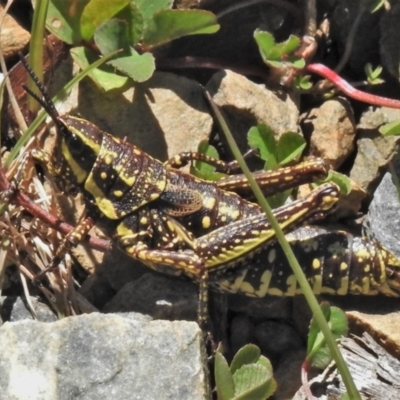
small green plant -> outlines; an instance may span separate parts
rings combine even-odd
[[[281,43],[276,43],[272,34],[266,31],[256,30],[254,36],[264,63],[274,68],[281,68],[290,65],[292,68],[301,69],[305,67],[305,63],[304,59],[294,54],[294,53],[299,47],[301,42],[299,38],[291,34],[288,39]]]
[[[308,399],[309,398],[313,398],[308,381],[308,371],[311,366],[322,369],[326,368],[332,360],[332,354],[330,349],[316,319],[313,317],[311,321],[308,338],[307,349],[307,355],[302,365],[302,385]],[[322,302],[320,305],[321,310],[328,325],[333,340],[336,340],[342,336],[346,336],[348,333],[348,323],[345,313],[340,309],[336,307],[332,307],[326,302]],[[335,360],[338,362],[342,363],[342,360]]]
[[[297,75],[299,76],[295,76],[293,80],[293,85],[294,89],[303,91],[307,91],[311,89],[312,88],[312,84],[310,81],[310,75]]]
[[[379,131],[382,135],[386,136],[390,136],[399,135],[400,133],[400,119],[398,119],[396,120],[381,126],[379,129]]]
[[[299,161],[300,157],[306,146],[306,142],[302,136],[295,132],[284,132],[277,141],[273,131],[263,123],[259,125],[251,128],[248,133],[248,142],[250,147],[258,150],[261,159],[265,161],[264,170],[273,170],[293,162]],[[284,204],[286,200],[294,190],[287,190],[287,191],[273,195],[268,197],[268,201],[272,208],[275,208]]]
[[[373,69],[372,64],[368,63],[367,63],[364,69],[367,77],[367,81],[369,85],[378,85],[384,83],[384,80],[380,78],[382,71],[383,70],[381,66],[376,67],[378,68]]]
[[[308,338],[306,363],[315,367],[323,369],[327,367],[332,358],[329,348],[326,343],[324,336],[314,318],[311,321]],[[334,339],[337,339],[342,336],[346,336],[348,333],[348,322],[345,314],[339,307],[331,306],[326,302],[322,302],[320,306],[327,321]]]
[[[210,12],[202,10],[181,10],[171,9],[173,0],[156,0],[152,1],[142,0],[115,0],[111,2],[106,0],[77,0],[72,3],[61,0],[51,0],[48,11],[46,25],[51,32],[63,41],[74,46],[71,50],[72,57],[83,70],[101,55],[106,55],[120,49],[120,53],[101,68],[93,70],[89,75],[97,85],[105,90],[122,89],[136,82],[143,82],[151,77],[155,69],[155,62],[152,51],[159,46],[183,36],[198,34],[210,34],[216,32],[219,28],[215,15]]]
[[[266,357],[262,356],[259,348],[254,345],[250,344],[241,348],[234,357],[230,366],[223,355],[217,350],[215,357],[215,378],[217,394],[219,400],[263,400],[269,398],[276,390],[277,385],[273,375],[272,367],[270,362]]]

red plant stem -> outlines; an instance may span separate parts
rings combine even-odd
[[[74,228],[70,225],[59,220],[58,218],[47,212],[42,208],[31,200],[25,193],[17,189],[14,196],[12,198],[11,202],[20,206],[47,225],[52,228],[65,235],[72,231]],[[110,242],[93,236],[88,236],[84,241],[89,244],[91,248],[104,252],[110,250]],[[3,191],[10,189],[10,183],[6,177],[4,170],[0,167],[0,190]]]
[[[391,99],[384,97],[378,96],[368,93],[359,90],[350,85],[347,81],[342,78],[332,70],[327,67],[323,65],[318,63],[310,64],[305,68],[309,72],[315,73],[323,77],[331,82],[341,91],[352,99],[367,103],[372,105],[381,106],[400,109],[400,101],[395,99]]]

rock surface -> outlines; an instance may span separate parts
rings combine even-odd
[[[352,109],[348,101],[343,98],[337,98],[325,101],[321,106],[308,112],[302,124],[305,132],[310,135],[310,154],[324,159],[329,162],[333,169],[337,170],[346,159],[350,156],[354,149],[355,131],[355,123]]]
[[[383,107],[375,110],[370,109],[364,113],[357,126],[357,154],[352,168],[350,174],[350,178],[357,182],[361,187],[371,195],[379,183],[385,170],[387,170],[387,164],[399,151],[400,136],[382,136],[378,130],[381,125],[391,122],[400,118],[400,111]]]
[[[20,400],[123,399],[209,399],[208,375],[204,368],[205,363],[201,332],[196,323],[186,322],[152,321],[148,318],[138,314],[112,315],[102,315],[95,313],[61,320],[53,323],[43,323],[28,320],[12,323],[5,323],[0,329],[0,341],[2,348],[0,355],[0,398]]]
[[[23,28],[8,14],[6,14],[3,21],[2,18],[1,31],[1,35],[0,39],[1,43],[1,48],[6,61],[13,57],[16,57],[18,53],[24,50],[28,44],[30,39],[30,33]],[[0,6],[0,15],[3,15],[3,6]]]
[[[292,98],[288,94],[275,92],[267,88],[263,85],[256,84],[245,77],[228,70],[216,72],[207,84],[206,89],[211,95],[216,105],[221,108],[223,115],[237,142],[242,151],[248,150],[247,137],[247,133],[250,127],[263,123],[270,127],[278,137],[283,133],[288,131],[299,132],[298,121],[299,113],[298,108]]]

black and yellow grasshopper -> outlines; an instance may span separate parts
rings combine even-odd
[[[57,143],[54,154],[50,155],[40,150],[31,151],[31,156],[38,162],[44,165],[61,190],[77,189],[82,192],[86,205],[86,217],[66,239],[65,244],[56,254],[52,267],[64,256],[69,243],[78,244],[86,235],[95,222],[130,256],[160,272],[185,276],[199,283],[199,322],[205,322],[207,314],[207,296],[209,287],[226,292],[237,292],[252,296],[261,297],[267,294],[292,295],[298,292],[297,283],[286,263],[280,260],[274,232],[260,207],[235,193],[235,188],[247,187],[248,183],[243,175],[233,175],[215,182],[204,181],[184,172],[179,168],[191,160],[201,160],[217,166],[222,170],[228,169],[224,163],[197,153],[183,153],[164,163],[158,161],[131,144],[102,131],[92,123],[76,117],[59,114],[42,84],[25,63],[28,71],[42,94],[43,99],[26,89],[42,106],[52,118],[57,130]],[[340,242],[341,233],[335,231],[328,244],[318,245],[328,237],[312,227],[296,237],[295,228],[323,217],[334,207],[338,199],[338,188],[333,184],[325,184],[314,190],[310,195],[273,211],[285,233],[292,235],[292,241],[299,254],[307,255],[304,267],[315,292],[375,294],[379,292],[398,297],[400,286],[400,262],[378,243],[367,239]],[[273,193],[326,177],[329,168],[322,159],[313,159],[292,167],[283,168],[276,171],[254,173],[257,180],[267,194]]]

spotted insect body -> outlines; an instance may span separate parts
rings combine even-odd
[[[261,297],[267,294],[292,295],[299,291],[295,278],[282,259],[280,247],[276,246],[275,233],[259,205],[244,198],[249,186],[244,175],[232,175],[215,182],[204,181],[182,171],[180,167],[195,159],[228,169],[222,162],[197,153],[182,153],[163,164],[127,142],[102,131],[92,123],[70,115],[59,115],[40,82],[28,69],[43,94],[44,100],[31,93],[52,117],[58,131],[57,164],[51,166],[49,154],[35,150],[34,158],[45,163],[50,171],[58,177],[62,187],[72,186],[81,190],[86,201],[90,221],[99,221],[106,232],[129,255],[158,271],[185,276],[199,283],[199,319],[202,323],[206,318],[207,293],[209,284],[217,290],[242,293],[251,296]],[[342,232],[334,232],[329,235],[317,234],[316,228],[310,228],[309,240],[295,238],[291,239],[297,253],[304,258],[306,273],[316,292],[331,291],[341,294],[352,292],[375,294],[381,287],[384,294],[389,294],[389,287],[394,287],[390,294],[398,293],[400,262],[393,263],[390,276],[385,274],[385,267],[382,260],[389,257],[387,252],[379,245],[353,238],[351,242]],[[289,234],[301,225],[324,217],[335,205],[338,199],[338,188],[333,184],[326,184],[319,187],[307,196],[275,210],[274,214],[285,233]],[[329,168],[323,160],[315,159],[276,171],[254,173],[256,178],[267,194],[295,187],[302,183],[326,177]],[[74,234],[83,238],[92,224],[83,222]],[[67,241],[75,243],[73,231]],[[237,188],[241,195],[234,193]],[[56,258],[64,254],[60,251]]]

